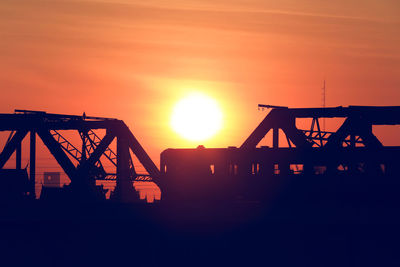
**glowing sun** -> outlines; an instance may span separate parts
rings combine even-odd
[[[222,126],[222,113],[217,102],[213,99],[201,93],[191,93],[176,104],[173,110],[171,118],[171,125],[174,131],[186,139],[194,141],[200,141],[208,139],[218,132]]]

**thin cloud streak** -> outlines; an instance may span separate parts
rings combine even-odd
[[[101,1],[96,0],[92,1],[79,1],[83,2],[100,3],[114,5],[118,4],[125,8],[127,7],[136,8],[152,8],[156,10],[192,12],[231,14],[243,14],[247,15],[258,14],[265,14],[297,16],[338,19],[343,20],[356,20],[376,22],[386,22],[385,18],[380,19],[367,16],[340,15],[320,12],[313,12],[291,11],[280,9],[270,9],[257,6],[257,3],[245,5],[244,4],[235,6],[235,1],[226,1],[225,4],[223,1],[215,2],[214,1],[210,4],[205,4],[205,1],[186,1],[175,3],[172,1],[167,1],[168,3],[163,4],[162,1],[147,1],[146,3],[140,2],[134,3],[131,1]],[[224,3],[224,5],[220,4]]]

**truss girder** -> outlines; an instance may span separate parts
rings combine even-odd
[[[153,179],[155,180],[159,179],[160,175],[160,171],[159,170],[138,141],[129,129],[127,125],[126,124],[122,122],[121,129],[121,135],[125,137],[130,148],[140,162]]]
[[[99,137],[99,142],[95,145],[93,140],[92,140],[88,134],[89,131],[87,130],[83,131],[80,131],[80,135],[82,140],[82,151],[84,151],[85,156],[84,160],[81,160],[81,164],[83,164],[83,161],[86,161],[86,155],[90,156],[96,148],[101,139]],[[100,158],[95,164],[100,171],[105,175],[106,175],[106,172],[101,161],[100,162]],[[94,133],[91,129],[90,131]]]
[[[363,142],[366,147],[377,148],[379,148],[383,146],[381,142],[378,139],[372,132],[372,128],[371,124],[368,123],[361,120],[360,122],[360,119],[357,123],[358,125],[357,129],[355,133],[359,135],[361,138]]]
[[[103,138],[95,149],[90,155],[88,159],[86,160],[79,166],[78,171],[80,176],[86,176],[89,172],[92,166],[97,162],[98,162],[101,156],[111,143],[115,137],[115,136],[111,131],[107,131],[106,135]]]
[[[7,155],[16,148],[16,144],[28,131],[32,130],[37,132],[50,151],[56,158],[66,172],[68,176],[74,177],[75,173],[71,159],[75,159],[82,162],[82,151],[73,145],[57,131],[60,130],[76,130],[80,132],[86,130],[91,138],[87,139],[92,145],[90,153],[85,161],[88,161],[91,154],[95,159],[99,156],[96,151],[96,157],[93,154],[95,150],[99,151],[102,150],[102,154],[116,166],[117,155],[113,150],[106,146],[102,146],[100,139],[93,130],[100,129],[111,130],[115,136],[121,136],[127,139],[129,147],[139,160],[149,174],[155,177],[159,177],[159,171],[148,155],[123,121],[116,119],[69,115],[57,114],[50,114],[45,112],[17,110],[15,114],[0,114],[0,131],[16,131],[12,138],[8,143],[2,153],[0,159],[7,162]],[[101,145],[101,150],[96,149]]]
[[[5,164],[17,148],[27,134],[28,132],[28,130],[18,130],[12,137],[12,138],[8,140],[1,154],[0,155],[0,169],[4,167]]]
[[[320,131],[321,132],[310,130],[302,130],[308,140],[314,144],[315,146],[320,147],[324,146],[325,143],[328,139],[332,132]]]
[[[55,139],[61,146],[64,150],[66,152],[79,162],[81,161],[82,156],[82,152],[78,149],[71,143],[65,138],[57,131],[55,130],[51,130],[50,132]]]
[[[297,148],[308,148],[312,146],[312,145],[307,139],[305,135],[301,130],[297,129],[293,122],[289,124],[284,126],[283,125],[282,129],[289,139],[294,143]]]
[[[372,132],[372,125],[395,125],[400,124],[400,106],[390,107],[376,107],[348,106],[350,107],[322,108],[300,108],[294,109],[283,107],[274,107],[244,142],[240,148],[255,148],[268,132],[274,128],[273,137],[273,146],[277,148],[278,132],[278,128],[283,131],[288,139],[289,146],[291,146],[289,139],[298,148],[309,148],[315,146],[319,147],[334,148],[341,147],[343,143],[350,143],[353,145],[361,143],[368,147],[373,147],[378,148],[383,146],[378,139]],[[321,131],[320,125],[318,119],[320,118],[346,118],[344,122],[336,132],[331,132]],[[312,118],[311,130],[299,130],[294,123],[297,118]],[[351,136],[351,140],[346,140],[347,136]]]
[[[312,119],[311,128],[309,131],[304,131],[303,129],[303,132],[306,136],[307,140],[311,141],[313,145],[315,145],[319,147],[322,147],[324,144],[325,139],[323,138],[326,136],[326,132],[322,132],[320,127],[319,120],[316,116]],[[316,126],[316,128],[318,129],[314,130]]]
[[[64,151],[60,143],[57,142],[50,132],[49,129],[38,129],[37,133],[56,160],[71,180],[71,182],[74,182],[77,178],[76,168]]]
[[[101,139],[94,131],[90,130],[86,132],[88,133],[84,133],[88,139],[90,143],[90,147],[88,148],[88,152],[89,154],[98,146],[101,141]],[[117,166],[117,156],[115,152],[111,149],[108,147],[107,147],[103,154],[114,166]]]
[[[288,139],[290,139],[296,147],[302,148],[311,147],[311,143],[307,139],[304,133],[295,126],[295,117],[291,116],[287,109],[283,108],[278,108],[272,110],[259,125],[245,141],[240,148],[255,148],[258,144],[271,129],[281,129],[286,135]]]
[[[355,138],[358,136],[362,139],[362,143],[367,147],[376,148],[382,147],[382,144],[372,132],[372,125],[368,122],[360,118],[347,118],[339,129],[329,137],[325,146],[328,148],[337,148],[342,147],[343,142],[350,144],[350,141],[346,141],[346,137],[353,135],[354,137],[354,143],[360,143],[359,139]]]
[[[279,119],[279,114],[276,114],[278,110],[274,109],[269,113],[257,127],[250,135],[241,146],[241,148],[252,148],[257,146],[257,145],[272,128],[278,123],[275,121]]]
[[[15,131],[11,131],[6,142],[6,144],[8,144],[14,135],[15,133]]]
[[[160,176],[159,170],[123,121],[115,119],[82,116],[76,116],[57,114],[49,114],[45,112],[17,110],[15,114],[0,114],[0,131],[12,131],[0,155],[0,167],[2,168],[17,149],[17,168],[20,168],[21,143],[28,132],[36,133],[69,178],[73,188],[97,195],[102,193],[96,188],[95,180],[110,180],[123,181],[123,187],[119,186],[119,190],[123,190],[126,194],[133,190],[132,181],[152,181]],[[82,147],[76,147],[61,134],[58,130],[77,130],[82,140]],[[130,151],[134,154],[149,174],[136,174]],[[105,171],[102,164],[103,154],[116,168],[116,174],[110,174]],[[105,136],[101,138],[95,133],[97,129],[107,130]],[[112,150],[110,146],[114,139],[117,139],[117,154]],[[32,165],[37,155],[31,152],[30,156]]]

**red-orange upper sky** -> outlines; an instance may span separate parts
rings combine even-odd
[[[19,0],[2,0],[0,6],[0,113],[12,112],[15,108],[41,110],[56,113],[65,113],[115,117],[125,120],[155,161],[166,147],[185,147],[198,145],[181,139],[170,129],[169,120],[173,105],[189,90],[201,91],[215,98],[220,104],[224,113],[224,129],[214,138],[202,143],[207,146],[223,147],[241,144],[265,114],[257,111],[256,105],[260,103],[296,107],[321,106],[321,88],[325,77],[327,81],[327,105],[400,105],[400,4],[399,0],[307,1],[290,0],[274,1],[265,0],[241,1],[234,0],[212,1],[179,1],[77,0],[63,1]]]

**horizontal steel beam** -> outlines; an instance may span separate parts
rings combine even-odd
[[[14,114],[0,114],[0,131],[26,130],[30,130],[32,129],[37,130],[43,128],[54,130],[69,130],[92,129],[108,129],[117,127],[121,126],[123,122],[120,120],[68,120],[52,120],[47,117],[45,117],[38,115]]]
[[[366,119],[368,119],[372,124],[379,125],[383,125],[400,124],[400,106],[354,106],[344,107],[340,106],[338,107],[316,108],[291,108],[259,104],[259,107],[271,108],[276,111],[288,113],[292,116],[296,118],[344,118],[354,116],[361,116]]]
[[[277,163],[284,162],[292,164],[303,164],[326,165],[333,162],[361,162],[370,160],[381,163],[388,162],[396,162],[400,163],[400,147],[382,147],[378,149],[371,149],[367,147],[343,147],[333,150],[317,147],[306,150],[302,150],[295,148],[276,148],[253,148],[249,149],[235,148],[220,148],[198,149],[167,149],[161,153],[161,162],[167,165],[170,163],[174,164],[179,163],[180,165],[187,161],[192,162],[196,159],[199,164],[216,164],[226,162],[238,163],[243,162],[268,162]]]
[[[400,106],[350,106],[348,107],[342,107],[320,108],[290,108],[285,110],[291,114],[291,115],[297,118],[342,118],[354,116],[361,117],[368,119],[371,124],[378,125],[383,125],[400,124]]]

